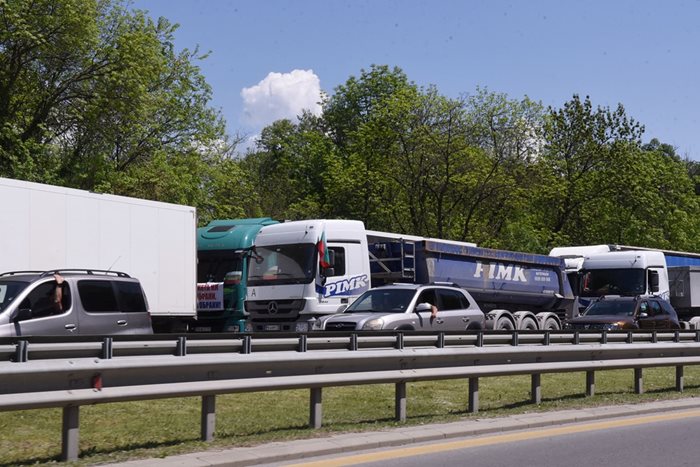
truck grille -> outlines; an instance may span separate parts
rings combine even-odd
[[[301,299],[294,300],[272,300],[246,301],[245,305],[247,311],[251,316],[253,318],[257,317],[262,318],[280,318],[289,319],[297,316],[300,311],[304,308],[305,300]]]

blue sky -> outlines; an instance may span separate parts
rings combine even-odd
[[[517,99],[527,96],[546,105],[560,107],[575,94],[590,95],[594,105],[614,107],[621,102],[629,115],[646,126],[644,142],[654,138],[675,146],[680,154],[700,161],[700,0],[635,1],[619,0],[576,2],[572,1],[332,0],[133,0],[132,7],[148,11],[155,17],[163,16],[179,25],[175,46],[212,52],[199,66],[213,90],[213,104],[226,117],[228,132],[253,136],[275,118],[295,116],[303,106],[313,110],[319,88],[331,94],[334,88],[374,64],[398,66],[418,85],[435,85],[442,94],[451,97],[474,92],[478,86]]]

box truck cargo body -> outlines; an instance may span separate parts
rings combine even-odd
[[[164,321],[171,324],[196,317],[196,210],[192,207],[97,193],[36,183],[0,178],[0,271],[34,270],[39,271],[69,268],[94,269],[123,271],[140,280],[146,294],[156,333]]]

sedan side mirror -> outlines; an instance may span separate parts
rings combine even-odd
[[[16,313],[12,320],[13,322],[17,322],[29,320],[33,317],[32,309],[30,308],[19,308]]]
[[[647,318],[649,316],[647,312],[641,312],[640,314],[639,312],[638,318]]]
[[[432,306],[430,303],[424,302],[426,303],[420,303],[416,305],[414,312],[417,313],[424,312],[428,312],[432,310]]]

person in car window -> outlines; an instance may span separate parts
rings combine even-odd
[[[56,286],[54,291],[53,302],[54,307],[57,312],[63,312],[63,289],[64,279],[59,273],[54,274],[54,278],[56,282]]]

